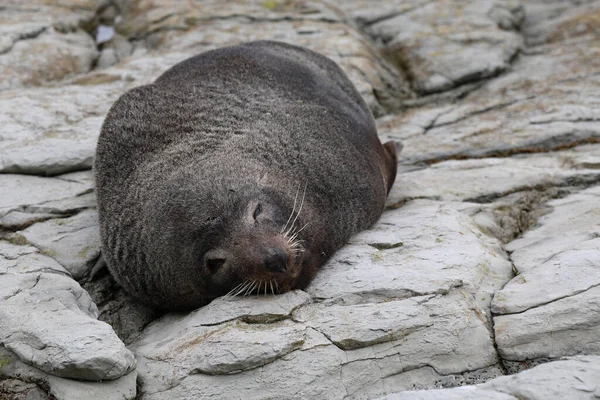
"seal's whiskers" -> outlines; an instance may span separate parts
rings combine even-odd
[[[255,288],[256,288],[257,282],[253,280],[251,285],[248,288],[244,294],[243,297],[245,297],[251,293],[252,293]]]
[[[280,232],[281,233],[283,233],[287,228],[288,223],[289,223],[293,216],[296,206],[298,196],[300,187],[300,184],[298,184],[298,186],[295,197],[294,201],[293,208],[287,221],[286,222],[286,223],[282,228]]]
[[[224,299],[229,299],[230,297],[234,297],[238,295],[241,291],[245,289],[245,285],[249,284],[249,282],[247,279],[236,286],[223,296]],[[235,291],[235,294],[231,294],[234,293]]]
[[[302,210],[304,204],[307,186],[306,182],[303,192],[303,194],[299,209],[298,210],[295,217],[290,226],[285,233],[284,236],[289,237],[290,233],[293,229],[296,222]]]

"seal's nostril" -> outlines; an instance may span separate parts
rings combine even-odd
[[[206,265],[208,269],[211,273],[215,273],[218,269],[222,267],[226,260],[226,259],[222,258],[218,258],[214,257],[216,258],[207,258],[206,261]]]
[[[284,272],[287,267],[287,261],[288,257],[286,252],[280,249],[269,249],[265,258],[264,259],[264,266],[268,271],[275,272]]]

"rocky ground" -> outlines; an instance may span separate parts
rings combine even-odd
[[[0,399],[375,399],[600,399],[600,76],[600,0],[344,0],[184,1],[162,0],[6,0],[0,8],[0,384]],[[99,128],[109,107],[125,90],[151,81],[175,63],[201,51],[253,39],[273,39],[303,45],[331,57],[344,69],[374,112],[382,139],[396,138],[404,143],[399,175],[381,220],[371,229],[354,237],[323,269],[306,291],[214,302],[192,313],[161,315],[134,303],[117,287],[98,260],[100,250],[91,166]]]

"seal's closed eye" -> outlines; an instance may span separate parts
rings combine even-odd
[[[263,208],[261,203],[258,203],[253,213],[253,219],[256,220],[258,216],[262,213]]]

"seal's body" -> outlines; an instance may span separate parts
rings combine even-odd
[[[381,215],[387,193],[395,179],[397,158],[394,143],[380,144],[370,111],[347,77],[334,62],[309,50],[277,42],[261,41],[206,52],[177,64],[152,83],[125,93],[112,107],[102,127],[94,162],[103,254],[115,279],[132,295],[159,308],[190,310],[226,293],[281,292],[307,286],[318,268],[354,234],[372,225]]]

